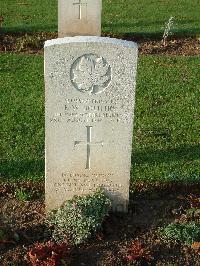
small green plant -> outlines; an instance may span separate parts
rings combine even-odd
[[[195,242],[199,242],[200,240],[200,224],[198,223],[193,222],[189,222],[187,223],[172,223],[163,228],[160,229],[159,232],[161,236],[164,240],[171,241],[179,241],[185,244],[190,245]]]
[[[71,200],[67,201],[63,206],[56,211],[51,213],[47,221],[49,223],[54,227],[52,234],[53,239],[57,242],[63,242],[69,240],[71,243],[78,244],[83,242],[101,227],[101,225],[111,206],[111,202],[109,198],[105,194],[102,190],[99,190],[94,193],[95,194],[83,196],[76,196]]]
[[[167,39],[168,37],[171,33],[172,28],[174,21],[174,17],[171,16],[167,23],[166,24],[162,40],[162,43],[165,47],[166,45]]]
[[[15,198],[16,198],[21,201],[26,201],[30,200],[30,194],[24,190],[22,189],[17,189],[15,192]]]

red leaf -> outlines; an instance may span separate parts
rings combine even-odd
[[[128,255],[125,258],[126,260],[130,262],[132,261],[144,259],[148,261],[150,261],[152,258],[149,253],[149,252],[144,249],[140,241],[136,240],[137,241],[133,241],[130,247],[127,251]]]
[[[67,255],[68,257],[70,251],[70,247],[67,243],[57,244],[53,242],[50,241],[44,244],[38,243],[35,244],[34,248],[33,248],[28,252],[28,256],[30,260],[32,266],[54,266],[58,265],[61,260],[67,258]]]

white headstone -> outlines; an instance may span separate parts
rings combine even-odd
[[[101,34],[101,16],[102,4],[102,0],[58,0],[58,37],[73,36],[83,35],[100,36]]]
[[[129,197],[129,185],[131,161],[133,121],[137,58],[138,49],[135,43],[115,39],[96,37],[69,37],[45,42],[45,72],[46,94],[46,204],[47,210],[58,208],[62,203],[76,195],[88,194],[100,187],[104,188],[113,201],[113,209],[117,211],[126,211]]]

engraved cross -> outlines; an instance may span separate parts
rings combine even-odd
[[[87,9],[87,3],[83,3],[82,0],[76,0],[79,2],[73,3],[74,6],[78,6],[79,8],[79,12],[78,19],[82,19],[82,6],[84,6],[85,5]]]
[[[86,126],[87,130],[87,142],[81,141],[75,141],[74,143],[74,147],[76,147],[78,145],[86,145],[87,147],[87,154],[86,169],[90,169],[91,163],[91,146],[94,145],[101,145],[103,148],[103,141],[96,142],[92,142],[92,126]]]

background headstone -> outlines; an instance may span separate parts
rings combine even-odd
[[[60,39],[45,42],[45,72],[46,94],[46,206],[48,210],[57,208],[65,201],[76,195],[88,194],[94,191],[99,187],[103,187],[113,201],[114,211],[126,211],[129,195],[129,185],[131,161],[133,118],[133,114],[135,98],[135,89],[137,58],[138,49],[135,43],[115,39],[96,37],[69,37]]]
[[[102,0],[58,0],[58,35],[59,37],[84,35],[99,36],[101,35],[101,16],[102,4]]]

